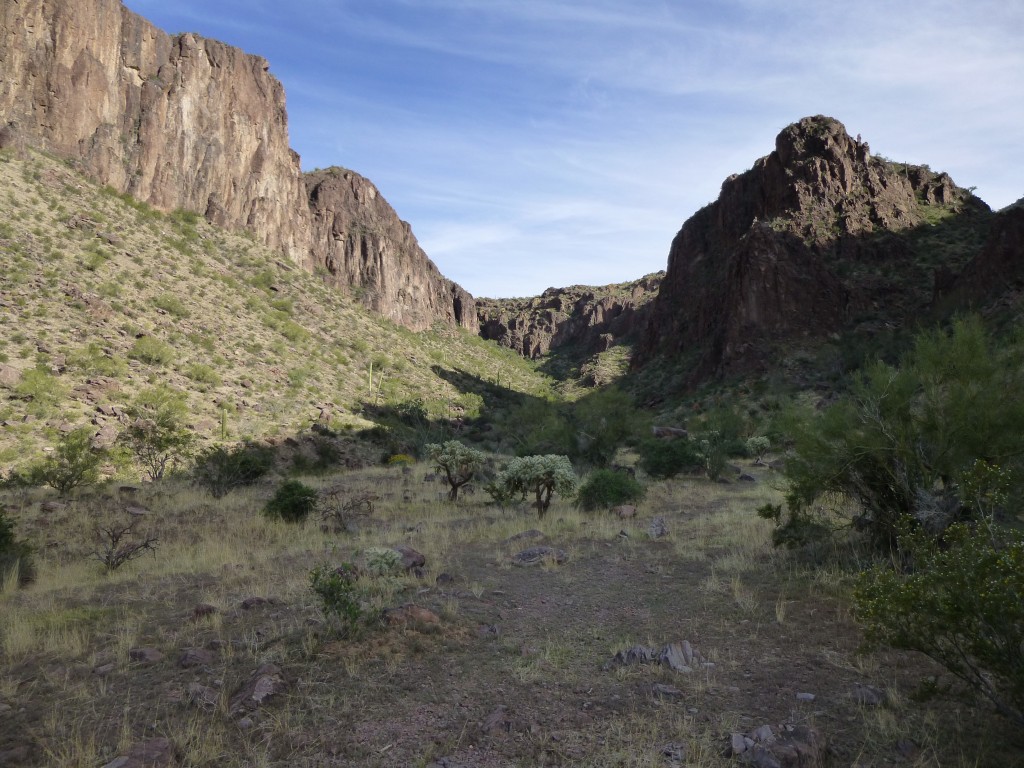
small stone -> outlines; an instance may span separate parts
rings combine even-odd
[[[93,674],[102,677],[107,675],[114,671],[117,666],[113,663],[108,663],[96,667],[92,670]]]
[[[511,559],[513,565],[523,567],[538,565],[546,562],[560,565],[567,561],[568,557],[567,553],[563,550],[547,546],[535,546],[527,549],[513,555]]]
[[[669,533],[664,517],[659,516],[654,518],[648,527],[647,532],[651,538],[660,538],[665,536]]]
[[[185,648],[178,660],[177,665],[182,668],[188,668],[206,666],[213,664],[215,657],[214,652],[201,648]]]
[[[735,756],[740,755],[747,751],[747,747],[746,740],[743,734],[734,732],[730,736],[730,741],[729,756]]]
[[[199,707],[209,709],[215,708],[219,702],[220,696],[219,690],[194,682],[189,685],[187,691],[189,701]]]
[[[239,728],[244,730],[252,728],[255,724],[252,718],[248,717],[244,717],[239,720],[237,724]]]
[[[545,538],[545,534],[537,529],[530,529],[511,536],[506,539],[504,543],[508,544],[525,540],[537,540]]]
[[[816,697],[813,693],[801,692],[796,694],[796,700],[803,702],[813,702]]]
[[[234,717],[251,713],[263,705],[266,701],[284,691],[287,683],[280,668],[272,664],[265,664],[258,668],[249,679],[236,693],[231,699],[228,710],[230,716]]]
[[[683,692],[676,687],[660,683],[656,683],[652,685],[652,692],[656,697],[673,698],[680,698],[683,696]]]
[[[637,513],[637,508],[633,505],[622,505],[612,509],[611,512],[621,519],[631,519],[635,517]]]
[[[164,654],[155,648],[143,647],[139,648],[134,648],[129,650],[129,660],[148,665],[159,662],[164,658]]]
[[[875,707],[880,706],[886,701],[886,693],[872,686],[860,684],[856,684],[851,696],[856,703],[864,706]]]
[[[450,574],[446,572],[443,572],[436,577],[435,582],[437,586],[447,586],[451,584],[455,581],[454,577]]]
[[[771,743],[776,738],[770,726],[766,724],[754,730],[750,735],[753,740],[759,743]]]
[[[401,558],[400,564],[403,570],[407,572],[417,568],[421,568],[426,564],[426,559],[424,555],[411,547],[401,545],[394,548]]]

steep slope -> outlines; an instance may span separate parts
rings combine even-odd
[[[196,212],[218,226],[252,231],[260,241],[308,271],[341,265],[334,224],[324,205],[331,202],[319,178],[309,190],[301,174],[299,156],[289,148],[284,92],[265,59],[193,34],[169,36],[123,6],[120,0],[78,0],[74,3],[26,0],[4,3],[0,11],[0,147],[36,147],[76,161],[92,177],[166,212],[178,209]],[[391,208],[381,201],[374,205],[348,206],[344,231],[382,229],[400,236],[367,239],[358,250],[374,267],[334,271],[335,283],[368,298],[368,305],[399,323],[421,330],[436,322],[476,324],[466,292],[441,275]]]
[[[415,334],[365,309],[345,293],[330,289],[319,276],[305,272],[248,237],[210,225],[194,214],[163,214],[107,187],[101,188],[61,162],[39,153],[0,150],[0,250],[4,260],[0,285],[0,469],[34,459],[65,430],[88,425],[99,443],[108,442],[123,428],[124,410],[141,391],[159,383],[187,394],[190,426],[202,442],[296,435],[320,420],[340,430],[373,426],[382,409],[415,403],[434,419],[479,415],[485,407],[480,394],[466,383],[499,378],[509,393],[550,394],[550,381],[519,355],[486,343],[466,329],[443,325]]]
[[[370,181],[342,167],[305,174],[312,225],[312,240],[320,246],[311,252],[312,259],[330,275],[329,283],[339,287],[356,286],[365,305],[397,323],[415,330],[424,330],[438,320],[476,331],[477,325],[473,297],[459,286],[443,277],[419,246],[408,224],[402,220]]]
[[[787,344],[804,339],[821,339],[840,331],[871,332],[921,315],[933,301],[937,273],[958,272],[981,245],[991,213],[985,204],[953,183],[949,175],[872,156],[866,143],[850,137],[841,123],[826,116],[804,118],[778,134],[775,150],[744,173],[725,180],[719,199],[691,216],[671,244],[668,268],[636,360],[641,366],[659,355],[688,358],[692,380],[726,372],[757,369],[774,363]]]

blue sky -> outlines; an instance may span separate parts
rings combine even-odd
[[[441,271],[477,296],[533,296],[548,287],[622,282],[664,268],[671,239],[690,214],[716,198],[722,181],[772,150],[776,133],[804,115],[831,114],[869,142],[875,153],[944,170],[998,209],[1024,196],[1024,1],[1001,0],[419,0],[126,0],[126,5],[169,32],[195,31],[264,56],[287,89],[291,144],[301,154],[304,170],[341,164],[370,178],[405,220]]]

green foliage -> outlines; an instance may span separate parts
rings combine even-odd
[[[480,451],[470,448],[457,441],[452,440],[441,444],[427,444],[426,449],[429,459],[433,464],[438,472],[444,472],[445,478],[450,487],[449,501],[457,501],[459,489],[471,480],[483,464],[486,456]]]
[[[198,363],[194,363],[187,367],[184,373],[188,378],[197,383],[213,386],[219,386],[222,382],[221,378],[214,368],[206,364]]]
[[[760,464],[762,463],[765,455],[771,447],[771,442],[769,438],[765,436],[754,436],[747,439],[745,444],[748,455],[755,459],[755,463]]]
[[[98,375],[118,378],[127,373],[128,368],[126,363],[120,358],[106,354],[98,343],[92,342],[83,347],[75,350],[69,354],[67,359],[68,365],[90,375]]]
[[[350,564],[346,563],[334,569],[321,565],[310,572],[310,589],[319,600],[321,609],[326,618],[338,622],[340,633],[345,637],[355,632],[364,616],[354,578],[355,568]]]
[[[394,576],[400,573],[401,569],[402,556],[398,551],[385,547],[371,547],[365,551],[365,559],[367,572],[376,577]]]
[[[303,522],[314,509],[317,498],[317,490],[296,480],[288,480],[283,483],[264,507],[264,513],[271,518],[279,518],[287,522],[294,523]]]
[[[29,409],[34,415],[42,416],[47,414],[61,403],[66,393],[66,389],[56,377],[43,367],[39,367],[24,371],[14,390],[15,396],[30,403]]]
[[[1024,727],[1024,654],[1021,647],[1024,636],[1024,536],[1000,530],[988,521],[974,527],[959,523],[950,526],[940,540],[918,528],[901,538],[900,547],[913,563],[913,571],[907,574],[879,566],[863,574],[855,593],[856,613],[869,642],[925,653],[991,702],[999,712]]]
[[[590,511],[600,508],[609,508],[613,506],[641,500],[645,492],[644,488],[635,478],[624,472],[615,470],[599,469],[590,474],[579,490],[577,496],[577,502],[585,510]]]
[[[164,342],[152,336],[142,336],[135,340],[128,354],[129,358],[153,365],[167,365],[173,362],[175,356],[173,348]]]
[[[23,586],[34,580],[35,572],[32,547],[23,541],[19,540],[15,537],[13,521],[8,518],[6,509],[0,505],[0,588],[12,580],[16,581],[19,586]]]
[[[153,305],[158,309],[162,310],[178,318],[186,318],[190,316],[190,311],[177,295],[166,293],[154,297],[152,301]]]
[[[878,545],[894,545],[902,519],[910,518],[934,533],[958,519],[977,513],[970,508],[980,492],[974,474],[978,459],[1016,474],[1024,449],[1024,344],[1007,344],[997,352],[976,318],[956,320],[951,331],[922,334],[897,368],[878,362],[855,378],[850,392],[822,414],[792,423],[789,432],[795,449],[784,470],[790,482],[787,504],[791,518],[812,516],[819,501],[830,497],[853,500],[857,505],[853,523],[867,532]]]
[[[519,494],[524,498],[528,493],[533,492],[538,515],[542,517],[549,508],[554,492],[567,497],[575,493],[578,481],[569,458],[563,455],[539,455],[513,458],[495,481],[507,490],[507,492]]]
[[[509,410],[500,426],[501,433],[513,441],[515,453],[520,456],[557,453],[567,455],[575,450],[576,442],[573,427],[564,409],[555,403],[540,398],[529,398],[526,402]]]
[[[184,425],[188,415],[187,395],[161,385],[139,392],[133,404],[126,410],[131,422],[119,438],[132,452],[151,480],[162,479],[167,468],[186,458],[190,454],[196,436]]]
[[[596,392],[577,402],[572,411],[572,421],[576,435],[575,458],[596,467],[606,467],[613,459],[620,446],[639,435],[641,420],[628,394],[619,389],[607,388]]]
[[[222,498],[235,488],[253,485],[274,467],[274,451],[269,447],[246,442],[232,448],[217,446],[208,449],[199,455],[196,460],[193,475],[195,482],[206,488],[215,498]]]
[[[643,441],[640,445],[640,466],[651,478],[666,479],[683,472],[693,472],[704,466],[704,458],[697,445],[684,436],[669,439],[653,438]]]
[[[92,430],[87,427],[81,427],[61,437],[54,451],[40,462],[30,466],[27,476],[32,484],[46,484],[56,489],[61,495],[65,495],[77,486],[98,482],[100,474],[100,468],[107,455],[104,451],[92,448]]]

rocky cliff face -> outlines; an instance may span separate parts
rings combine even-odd
[[[866,143],[850,137],[839,121],[818,115],[788,126],[777,136],[775,152],[756,161],[752,169],[724,181],[719,199],[696,213],[675,237],[669,254],[668,269],[636,359],[640,365],[660,354],[693,356],[695,378],[758,367],[769,362],[781,342],[820,337],[851,327],[898,322],[930,306],[937,269],[959,270],[969,257],[966,249],[937,253],[925,246],[936,228],[970,226],[990,215],[986,205],[955,185],[949,175],[873,157]]]
[[[647,315],[664,273],[656,273],[629,283],[602,287],[574,286],[567,288],[550,288],[537,297],[522,299],[479,299],[476,304],[481,336],[510,348],[528,358],[537,358],[561,347],[576,346],[582,354],[594,354],[605,350],[622,339],[630,338],[646,325]]]
[[[308,193],[297,154],[289,148],[284,91],[264,59],[192,34],[169,36],[124,7],[119,0],[13,0],[0,5],[0,146],[32,146],[75,160],[94,178],[163,210],[188,209],[226,228],[245,228],[304,268],[334,265],[337,284],[349,277],[355,290],[375,297],[371,305],[396,321],[418,329],[438,320],[476,325],[468,294],[439,275],[398,217],[384,225],[384,201],[347,207],[346,214],[372,216],[365,228],[405,234],[365,241],[356,251],[374,267],[342,270],[335,221],[329,219],[326,191]],[[351,220],[341,228],[352,233],[358,226]]]
[[[312,224],[312,246],[309,257],[315,266],[325,268],[331,282],[342,287],[355,286],[357,294],[367,306],[397,323],[416,330],[425,329],[438,320],[476,330],[477,324],[473,297],[459,286],[443,277],[419,246],[408,224],[402,221],[372,183],[355,172],[340,167],[306,174],[305,179]]]

